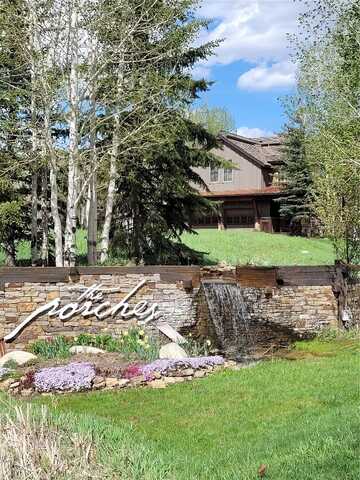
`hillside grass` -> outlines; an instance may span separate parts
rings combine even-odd
[[[334,264],[335,256],[331,242],[327,239],[295,237],[279,234],[268,234],[261,232],[256,232],[250,229],[230,229],[226,231],[220,231],[213,229],[199,229],[196,234],[184,234],[181,239],[185,244],[197,251],[205,252],[205,264],[214,264],[225,262],[231,265],[244,265],[249,264],[262,266],[295,265],[323,265]],[[78,260],[79,264],[86,264],[86,255],[87,245],[86,234],[85,230],[78,230],[76,238]],[[29,242],[21,242],[18,247],[17,259],[21,262],[28,262],[30,258],[30,247]],[[125,259],[110,258],[108,263],[111,265],[127,263]],[[5,261],[4,255],[0,248],[0,265],[4,265]]]
[[[242,265],[249,264],[262,266],[299,265],[324,265],[333,264],[335,260],[335,254],[331,243],[328,239],[298,237],[281,234],[269,234],[261,232],[256,232],[250,229],[231,229],[224,231],[220,231],[213,229],[198,229],[197,235],[185,234],[182,237],[183,242],[190,247],[198,251],[206,252],[206,262],[212,264],[223,262],[233,265]]]
[[[122,428],[131,433],[130,443],[144,449],[153,456],[153,463],[162,467],[158,472],[149,472],[138,478],[150,480],[157,478],[180,480],[254,480],[258,478],[257,471],[260,464],[267,465],[266,480],[330,480],[354,480],[359,478],[359,345],[356,340],[316,341],[297,344],[295,352],[313,354],[297,361],[273,360],[236,371],[227,371],[201,380],[169,387],[165,390],[140,389],[84,394],[63,395],[55,397],[39,397],[36,402],[48,404],[57,416],[66,413],[77,416],[80,423],[89,418],[98,431],[106,431],[108,440],[112,430],[119,432]],[[116,435],[110,448],[116,449]]]

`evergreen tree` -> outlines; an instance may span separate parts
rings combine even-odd
[[[2,34],[2,39],[0,53],[0,189],[0,244],[5,253],[7,264],[14,265],[16,258],[16,248],[19,241],[29,238],[29,208],[28,195],[30,190],[28,160],[26,153],[29,149],[29,106],[30,102],[27,89],[30,73],[22,56],[19,42],[26,41],[26,32],[24,22],[24,2],[20,0],[9,0],[2,2],[0,8],[0,30]],[[17,36],[18,31],[23,31],[23,39]]]
[[[191,46],[199,33],[206,23],[195,18],[192,7],[195,3],[191,0],[179,0],[173,12],[167,33],[161,40],[168,54],[154,63],[154,70],[148,78],[150,82],[166,83],[167,87],[165,100],[167,107],[167,114],[163,116],[159,129],[163,138],[149,147],[145,152],[131,152],[121,159],[116,187],[118,193],[115,210],[116,214],[112,236],[112,250],[117,252],[139,263],[186,263],[198,261],[200,255],[181,244],[180,237],[184,231],[193,231],[191,227],[198,217],[215,210],[216,205],[200,196],[197,189],[207,189],[202,180],[194,171],[193,167],[222,166],[221,161],[213,156],[210,152],[217,144],[215,137],[202,126],[190,120],[188,114],[189,107],[209,85],[205,80],[194,80],[191,76],[191,68],[199,61],[207,58],[218,44],[215,42],[195,47]],[[150,48],[154,48],[153,39],[143,36],[137,39],[139,51],[145,52]],[[153,97],[149,97],[149,102],[143,106],[149,112],[158,113],[158,104],[154,102]],[[134,128],[142,120],[141,114],[130,119],[134,122]],[[172,48],[168,49],[170,39]],[[160,8],[155,3],[153,8]]]
[[[312,181],[310,169],[306,157],[305,130],[299,117],[295,115],[295,119],[286,126],[284,134],[283,163],[280,169],[280,180],[284,188],[281,196],[278,200],[280,203],[279,211],[281,216],[285,218],[290,224],[291,233],[296,234],[301,234],[310,233],[309,228],[312,214]]]

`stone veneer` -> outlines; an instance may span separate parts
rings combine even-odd
[[[189,292],[181,279],[176,280],[177,267],[174,267],[174,280],[163,279],[160,269],[158,273],[146,273],[146,269],[139,269],[139,273],[112,274],[111,267],[108,274],[80,274],[76,282],[5,282],[0,293],[0,339],[9,333],[34,310],[60,296],[62,305],[76,301],[81,291],[78,287],[83,285],[88,287],[96,283],[101,284],[103,288],[117,288],[118,292],[104,294],[104,300],[108,300],[113,305],[119,302],[134,287],[142,280],[146,279],[147,283],[130,299],[130,305],[134,305],[142,300],[148,301],[150,306],[154,303],[158,304],[162,319],[175,328],[195,323],[196,317],[196,294],[199,288],[193,289]],[[136,319],[124,320],[117,316],[99,320],[95,317],[89,317],[75,316],[68,320],[62,321],[57,317],[42,315],[28,325],[14,342],[6,345],[7,350],[22,348],[35,340],[57,335],[75,336],[82,332],[98,334],[103,333],[116,334],[136,324]],[[147,330],[159,333],[153,323]]]
[[[52,280],[46,281],[46,269],[38,269],[42,277],[40,281],[31,282],[27,269],[0,269],[0,339],[12,330],[35,309],[57,297],[61,297],[62,305],[75,301],[79,294],[79,285],[91,286],[95,283],[100,283],[106,288],[118,288],[119,292],[107,294],[105,299],[113,304],[117,303],[144,278],[148,283],[132,297],[131,305],[146,299],[150,304],[157,303],[163,319],[182,334],[196,329],[202,333],[211,335],[211,321],[200,281],[200,269],[196,267],[150,267],[138,268],[102,267],[78,268],[78,275],[70,275],[62,281]],[[251,327],[257,342],[264,347],[269,343],[287,342],[291,337],[302,337],[310,335],[315,331],[327,326],[336,326],[338,321],[337,303],[330,280],[328,285],[308,285],[243,287],[242,291],[250,318]],[[75,336],[82,332],[116,334],[135,324],[136,320],[123,320],[116,316],[100,321],[93,317],[84,318],[80,316],[64,321],[44,315],[35,320],[23,331],[15,342],[7,345],[7,350],[23,348],[37,339],[58,335]],[[354,321],[360,324],[360,285],[349,285],[349,301],[352,309]],[[236,281],[234,270],[223,271],[203,269],[202,274],[205,278],[230,279]],[[155,326],[149,325],[150,333],[160,334]],[[26,272],[25,281],[20,281],[22,272]],[[6,280],[13,274],[11,282]]]
[[[348,287],[348,305],[352,315],[352,321],[353,325],[357,325],[360,329],[360,283],[353,283],[355,284],[350,284]]]

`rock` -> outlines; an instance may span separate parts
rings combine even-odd
[[[176,370],[168,370],[167,375],[169,377],[189,377],[193,376],[194,373],[194,369],[190,368],[184,368],[186,369]]]
[[[159,354],[159,358],[162,359],[180,359],[187,358],[188,356],[186,352],[181,346],[176,343],[170,343],[161,347]]]
[[[109,377],[105,379],[105,384],[107,388],[114,388],[118,386],[119,386],[119,379],[110,377]]]
[[[100,376],[96,376],[93,381],[93,389],[97,390],[105,387],[105,380],[104,378]]]
[[[14,384],[14,379],[10,378],[5,380],[1,382],[0,383],[0,391],[5,391],[9,390],[10,387],[13,382]]]
[[[133,377],[130,380],[131,385],[137,387],[135,386],[139,386],[147,382],[144,376],[142,375],[139,376]]]
[[[16,381],[10,385],[9,389],[14,389],[19,387],[20,386],[20,382],[18,381]]]
[[[118,388],[122,388],[129,384],[130,380],[128,379],[119,379],[119,383]]]
[[[164,377],[163,380],[166,384],[171,384],[182,383],[186,380],[185,379],[184,377]]]
[[[152,388],[157,389],[161,389],[166,388],[167,385],[166,385],[165,381],[161,380],[154,380],[148,383],[148,385]]]
[[[11,361],[15,362],[18,366],[23,366],[36,360],[38,360],[36,356],[29,352],[18,350],[20,351],[12,351],[7,353],[2,357],[0,359],[0,367],[3,367],[7,362]]]
[[[202,378],[206,376],[207,372],[203,370],[197,370],[199,371],[195,371],[194,376],[194,378]]]
[[[21,395],[26,397],[31,396],[33,392],[31,388],[29,389],[25,389],[21,390]]]
[[[237,362],[230,360],[229,360],[225,362],[223,366],[224,368],[235,369],[237,366]]]
[[[175,377],[163,377],[163,381],[167,384],[173,384],[177,383],[177,378]]]
[[[178,372],[178,376],[188,377],[189,376],[193,376],[194,374],[194,369],[190,368],[189,368],[182,370]]]
[[[69,351],[70,351],[71,354],[93,354],[95,355],[107,353],[103,350],[95,347],[79,345],[80,346],[72,346]]]

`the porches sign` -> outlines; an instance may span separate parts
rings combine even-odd
[[[60,321],[65,322],[75,316],[90,317],[96,317],[99,321],[104,321],[109,317],[117,316],[125,320],[135,317],[140,325],[146,325],[151,322],[156,321],[157,328],[174,341],[178,341],[183,338],[169,325],[161,320],[161,315],[157,302],[150,305],[148,301],[142,300],[137,303],[133,306],[130,303],[131,298],[146,284],[147,280],[142,280],[119,302],[112,305],[110,301],[105,300],[104,294],[116,292],[118,289],[104,289],[101,284],[95,284],[89,287],[79,287],[82,292],[76,300],[76,301],[62,305],[60,297],[56,298],[50,302],[40,307],[34,311],[26,318],[11,332],[2,339],[7,343],[10,343],[33,321],[40,316],[45,314],[51,317],[57,317]]]

